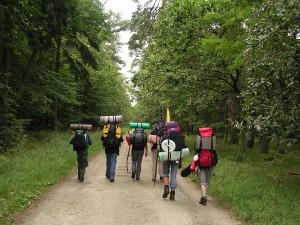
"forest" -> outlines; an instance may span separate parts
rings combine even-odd
[[[262,153],[268,153],[270,140],[277,143],[278,152],[284,153],[287,146],[299,146],[300,126],[300,67],[300,4],[295,0],[149,0],[145,5],[139,4],[130,21],[122,21],[117,14],[105,12],[103,3],[92,0],[29,0],[25,1],[13,0],[3,0],[0,4],[0,50],[0,115],[0,153],[8,152],[22,144],[28,132],[49,130],[56,131],[67,130],[70,123],[90,123],[99,128],[99,115],[123,115],[125,122],[132,120],[146,122],[165,118],[166,108],[170,108],[171,118],[178,121],[186,134],[194,134],[199,126],[210,126],[214,128],[217,135],[230,144],[239,144],[242,152],[254,147],[255,140],[260,144]],[[119,32],[123,30],[130,30],[132,35],[128,44],[134,61],[132,65],[132,80],[127,80],[119,70],[124,63],[118,55],[120,49]],[[138,104],[132,105],[133,100]]]

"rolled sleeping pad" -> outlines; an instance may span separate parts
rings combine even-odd
[[[169,158],[170,161],[175,161],[179,159],[180,159],[180,151],[171,151],[173,152],[169,152],[170,157]],[[168,159],[168,152],[159,152],[159,161],[167,161]],[[188,155],[189,153],[189,148],[183,148],[182,151],[181,158],[182,158]]]
[[[122,123],[122,115],[117,115],[115,116],[100,116],[100,124],[104,125],[102,124],[113,123]]]
[[[149,129],[150,128],[150,124],[148,123],[142,123],[130,122],[129,127],[132,128],[138,128]]]
[[[186,177],[190,175],[192,171],[191,172],[190,165],[188,165],[188,166],[184,168],[181,172],[181,176],[184,177]]]
[[[211,137],[207,137],[203,138],[199,135],[197,135],[196,144],[196,149],[199,149],[200,147],[200,142],[202,139],[202,149],[206,149],[210,150],[211,148]],[[213,150],[216,150],[216,136],[213,136]]]
[[[148,142],[154,144],[159,144],[160,142],[160,138],[162,138],[156,135],[149,135],[148,141],[149,140]]]
[[[87,131],[93,130],[92,129],[92,125],[88,124],[70,124],[70,129],[73,130],[81,129]]]

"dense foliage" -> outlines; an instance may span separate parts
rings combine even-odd
[[[163,109],[169,104],[173,119],[178,120],[188,131],[195,126],[213,126],[219,134],[224,134],[227,138],[227,127],[231,144],[240,143],[244,146],[253,147],[254,137],[258,137],[262,140],[263,152],[268,152],[268,144],[271,138],[275,137],[282,145],[298,143],[300,131],[299,94],[299,60],[300,42],[299,5],[296,1],[278,0],[274,1],[264,0],[253,1],[243,0],[166,0],[164,1],[149,1],[144,7],[140,7],[132,17],[131,28],[133,34],[130,42],[132,51],[138,53],[135,65],[138,68],[132,80],[137,90],[137,98],[145,118],[159,117]],[[140,24],[148,24],[147,30]],[[160,7],[157,11],[158,2]]]
[[[124,79],[118,69],[122,62],[117,56],[119,46],[117,28],[120,22],[118,17],[105,13],[102,4],[97,1],[89,0],[43,1],[45,0],[31,1],[4,0],[0,4],[0,91],[1,95],[0,100],[0,145],[1,151],[17,146],[22,140],[24,130],[51,129],[55,130],[67,128],[70,123],[79,123],[88,122],[97,126],[99,115],[110,114],[122,114],[129,110],[130,106],[129,98],[126,94],[127,88],[124,83]]]

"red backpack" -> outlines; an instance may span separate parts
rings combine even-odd
[[[217,160],[213,152],[216,148],[216,138],[213,134],[213,129],[209,127],[205,128],[199,128],[199,136],[197,136],[196,148],[199,158],[198,164],[200,168],[209,168],[215,166],[217,162]]]

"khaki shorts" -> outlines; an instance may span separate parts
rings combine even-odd
[[[200,179],[200,185],[209,185],[210,183],[211,178],[214,174],[213,167],[209,168],[202,168],[198,174],[198,178]]]

